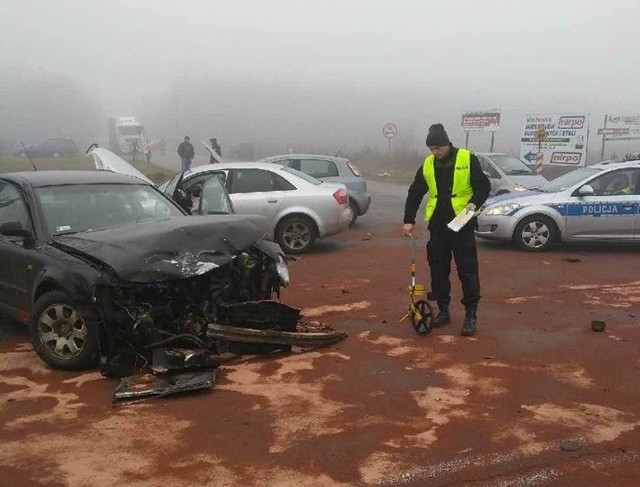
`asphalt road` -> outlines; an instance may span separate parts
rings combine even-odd
[[[453,323],[422,338],[407,323],[398,323],[408,307],[410,241],[400,236],[405,186],[372,181],[373,209],[348,232],[328,239],[290,266],[293,284],[283,292],[282,301],[302,308],[307,319],[320,320],[349,333],[348,339],[330,348],[266,357],[240,357],[226,361],[217,371],[217,383],[213,391],[113,406],[109,400],[116,383],[94,372],[68,373],[48,369],[37,359],[23,333],[0,344],[0,477],[5,485],[90,486],[238,486],[332,486],[336,485],[425,486],[640,486],[640,390],[637,386],[640,369],[640,305],[639,248],[566,247],[542,254],[525,253],[503,245],[479,244],[483,300],[479,312],[480,333],[472,339],[458,336],[463,316],[459,284],[453,271]],[[418,281],[429,283],[423,246],[427,231],[419,228]],[[606,321],[605,332],[591,332],[590,322],[595,319]]]

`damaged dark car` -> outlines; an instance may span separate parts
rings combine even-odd
[[[299,310],[273,300],[290,279],[280,246],[262,239],[267,223],[262,216],[236,215],[222,183],[214,179],[202,190],[202,215],[190,216],[151,184],[132,176],[102,171],[36,171],[0,175],[0,308],[28,326],[31,340],[40,358],[55,369],[78,370],[99,365],[104,374],[123,377],[145,367],[168,370],[211,366],[209,355],[227,352],[242,353],[242,347],[266,347],[266,351],[285,348],[296,343]],[[334,342],[342,336],[312,333],[307,338]]]

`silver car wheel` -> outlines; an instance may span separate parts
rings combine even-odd
[[[57,358],[65,360],[71,359],[79,355],[84,349],[87,343],[87,337],[88,333],[86,324],[81,314],[74,307],[64,304],[53,304],[45,309],[40,316],[37,327],[39,338],[42,344]]]
[[[282,234],[282,239],[288,248],[294,250],[299,250],[308,246],[312,238],[311,230],[305,225],[299,222],[293,222],[286,226]]]
[[[531,221],[523,227],[521,234],[522,240],[526,246],[532,249],[538,249],[545,246],[549,241],[551,234],[550,230],[544,222],[538,221]]]

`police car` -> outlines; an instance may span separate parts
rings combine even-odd
[[[556,242],[617,241],[640,242],[640,159],[622,162],[604,162],[572,171],[534,190],[495,197],[488,199],[478,218],[477,236],[481,238],[514,242],[525,251],[545,251]]]

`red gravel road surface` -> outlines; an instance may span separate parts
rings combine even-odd
[[[314,251],[291,264],[292,285],[282,293],[284,303],[301,307],[308,320],[319,320],[349,333],[347,340],[328,348],[262,357],[229,358],[217,371],[217,383],[211,391],[112,405],[109,398],[117,382],[102,378],[97,371],[74,373],[51,370],[38,360],[23,332],[0,343],[0,484],[10,486],[330,486],[640,486],[640,248],[565,247],[543,254],[525,253],[503,245],[479,243],[483,297],[479,313],[479,334],[471,339],[459,336],[463,316],[459,284],[453,268],[453,322],[425,337],[417,336],[409,324],[398,322],[408,308],[410,241],[400,235],[405,186],[372,181],[373,207],[350,231],[319,243]],[[418,282],[429,284],[423,244],[418,251]],[[592,320],[605,320],[606,329],[598,334],[589,328]],[[425,225],[420,225],[419,241],[426,241]]]

